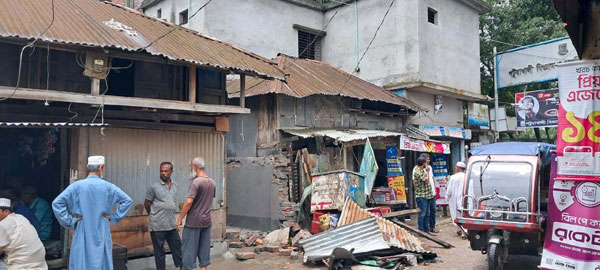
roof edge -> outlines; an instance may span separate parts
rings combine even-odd
[[[460,0],[460,1],[473,8],[477,10],[480,16],[481,15],[490,12],[492,7],[488,4],[481,0]]]

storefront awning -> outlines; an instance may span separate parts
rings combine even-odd
[[[364,140],[368,138],[389,137],[402,136],[403,134],[398,132],[394,132],[379,130],[365,130],[345,129],[341,130],[333,129],[322,129],[306,128],[304,129],[283,129],[284,132],[303,138],[320,137],[328,137],[336,140],[342,142],[348,142],[360,140]]]
[[[437,141],[429,139],[417,138],[403,133],[390,131],[378,130],[339,129],[326,129],[305,128],[301,129],[283,129],[284,132],[303,138],[324,137],[328,137],[344,143],[363,140],[370,138],[399,137],[399,149],[404,150],[422,152],[435,153],[450,154],[450,143]]]

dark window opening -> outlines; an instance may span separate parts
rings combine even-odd
[[[437,19],[438,21],[437,14],[438,12],[435,10],[431,8],[428,8],[428,22],[437,25]]]
[[[100,86],[100,93],[106,92],[107,95],[114,95],[119,96],[134,97],[135,79],[135,65],[132,60],[117,58],[113,58],[111,61],[111,66],[116,69],[110,71],[108,78],[108,90],[107,92],[106,84],[102,82]]]
[[[301,58],[312,59],[317,60],[321,60],[321,37],[317,35],[304,31],[298,30],[298,57]]]
[[[197,89],[196,102],[200,103],[211,104],[225,104],[227,95],[225,87],[225,76],[223,72],[211,70],[197,68],[197,80],[196,85]]]
[[[156,17],[160,19],[162,15],[162,11],[163,10],[159,9],[158,8]]]
[[[179,13],[179,23],[180,25],[187,24],[188,22],[188,11],[187,9]]]

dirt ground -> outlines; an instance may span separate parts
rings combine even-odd
[[[468,241],[464,240],[457,236],[456,231],[456,227],[449,223],[449,219],[445,219],[438,227],[442,231],[436,235],[441,239],[453,244],[455,248],[447,249],[443,248],[432,242],[424,240],[438,256],[434,262],[421,263],[416,267],[410,267],[410,269],[437,270],[488,270],[486,256],[477,251],[470,250]],[[288,256],[279,256],[275,254],[267,253],[261,253],[254,259],[243,261],[239,261],[234,258],[227,259],[221,258],[213,261],[209,269],[238,270],[252,270],[275,269],[299,270],[328,269],[323,265],[303,265],[300,256],[297,260],[293,260]],[[539,262],[539,258],[527,256],[514,256],[509,259],[509,264],[505,266],[505,269],[518,269],[523,270],[536,269]],[[231,254],[235,254],[238,250],[230,249]],[[249,252],[254,248],[246,248]]]

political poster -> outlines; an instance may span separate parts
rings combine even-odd
[[[580,61],[559,66],[559,93],[560,99],[558,121],[557,142],[558,178],[564,180],[600,181],[600,62],[588,61]]]
[[[431,154],[430,159],[431,157],[431,164],[433,172],[434,181],[436,192],[436,204],[439,206],[444,205],[448,205],[445,199],[449,178],[448,168],[446,156],[442,154]]]
[[[405,203],[406,203],[407,197],[405,187],[405,177],[403,176],[388,176],[387,178],[388,184],[388,186],[394,190],[396,194],[396,202]]]
[[[386,156],[387,172],[387,176],[399,176],[403,175],[403,173],[400,160],[398,157],[398,150],[396,147],[392,146],[386,146]]]
[[[365,175],[364,186],[364,191],[365,195],[370,195],[371,193],[378,170],[379,169],[376,161],[374,152],[371,145],[370,141],[367,137],[366,141],[363,156],[360,167],[360,174]]]
[[[549,198],[548,215],[544,248],[542,255],[541,269],[564,270],[577,270],[600,269],[600,183],[595,182],[557,180],[554,171],[551,176]],[[553,158],[553,166],[557,166]]]
[[[558,115],[559,93],[558,89],[545,89],[547,90],[542,90],[527,92],[516,93],[515,97],[517,124],[518,127],[526,128],[555,127],[558,123]]]

